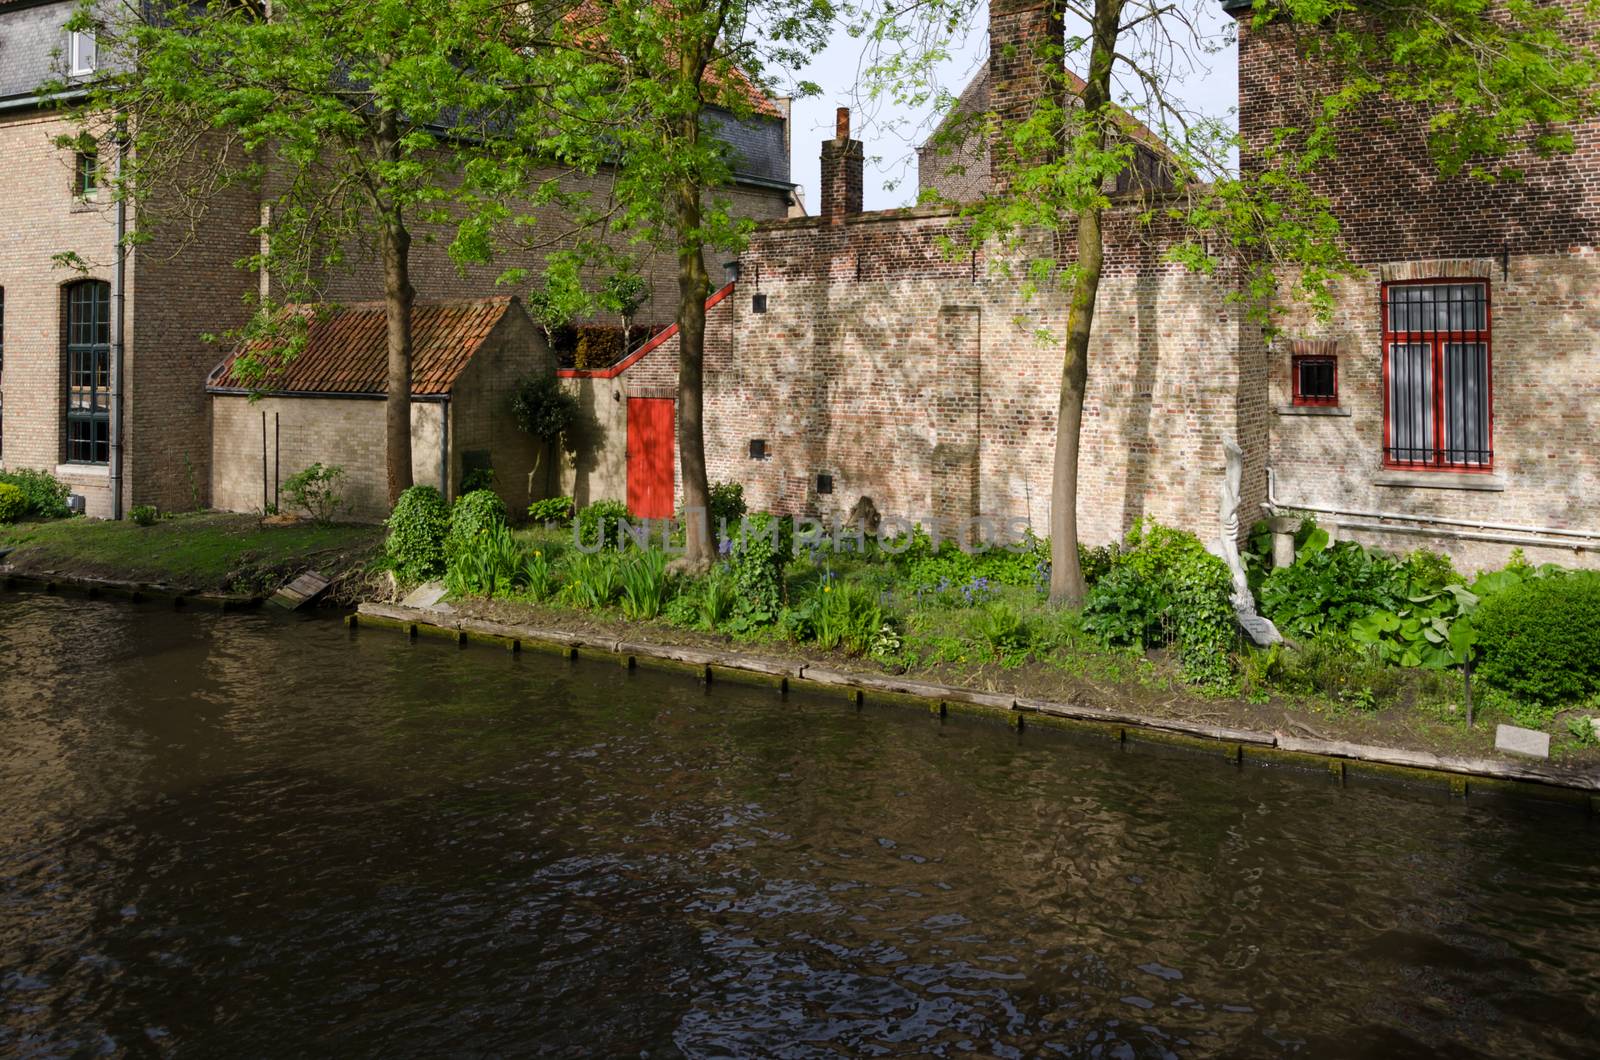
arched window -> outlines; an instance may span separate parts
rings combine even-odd
[[[110,447],[109,407],[110,395],[110,284],[100,281],[83,281],[66,287],[66,460],[73,463],[104,464],[109,463]]]

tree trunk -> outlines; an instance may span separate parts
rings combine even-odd
[[[384,275],[384,297],[387,328],[387,358],[386,445],[385,449],[388,501],[391,508],[397,503],[401,494],[413,484],[411,418],[412,338],[412,315],[415,293],[409,277],[409,254],[411,238],[399,206],[390,204],[380,208],[379,229]],[[379,118],[380,140],[386,131],[392,139],[381,140],[386,148],[393,149],[395,128],[393,116],[385,115]]]
[[[678,442],[686,523],[685,552],[680,564],[686,571],[698,573],[709,569],[716,554],[709,520],[709,490],[704,449],[703,420],[703,363],[708,277],[699,236],[701,221],[701,189],[686,179],[677,190],[679,310]]]
[[[1077,211],[1076,268],[1070,296],[1052,480],[1051,527],[1052,570],[1049,597],[1051,606],[1082,607],[1086,593],[1078,549],[1077,503],[1080,439],[1087,379],[1089,341],[1103,266],[1103,235],[1099,205]],[[1097,0],[1093,25],[1089,72],[1081,98],[1084,113],[1093,124],[1094,151],[1105,150],[1105,109],[1110,100],[1110,84],[1123,0]]]

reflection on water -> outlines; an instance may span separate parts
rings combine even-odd
[[[0,598],[0,1053],[240,1055],[505,1053],[1163,1055],[1585,1055],[1600,1034],[1600,828],[1567,808],[1444,800],[1406,789],[1341,789],[1314,778],[999,726],[722,686],[709,691],[671,676],[345,630],[330,622],[186,613],[13,593]]]

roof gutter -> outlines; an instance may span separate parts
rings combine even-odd
[[[218,396],[238,396],[256,398],[298,398],[385,401],[387,394],[370,392],[304,391],[297,390],[283,391],[262,391],[243,388],[208,385],[205,389],[207,394]],[[433,403],[449,403],[449,394],[420,394],[412,393],[411,401]]]
[[[4,99],[0,99],[0,113],[40,109],[49,103],[75,101],[87,98],[88,90],[81,87],[43,95],[32,94]]]

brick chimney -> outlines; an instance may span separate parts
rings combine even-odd
[[[836,134],[834,139],[823,142],[821,146],[821,164],[819,216],[825,223],[839,223],[846,214],[862,212],[864,200],[864,151],[862,142],[850,138],[850,110],[841,106],[836,113]]]
[[[1010,184],[1003,165],[1011,156],[1005,129],[1029,118],[1039,100],[1050,92],[1065,93],[1064,46],[1061,0],[991,0],[989,22],[990,46],[989,71],[990,110],[997,116],[1001,129],[990,155],[991,179],[995,191],[1004,191]]]

